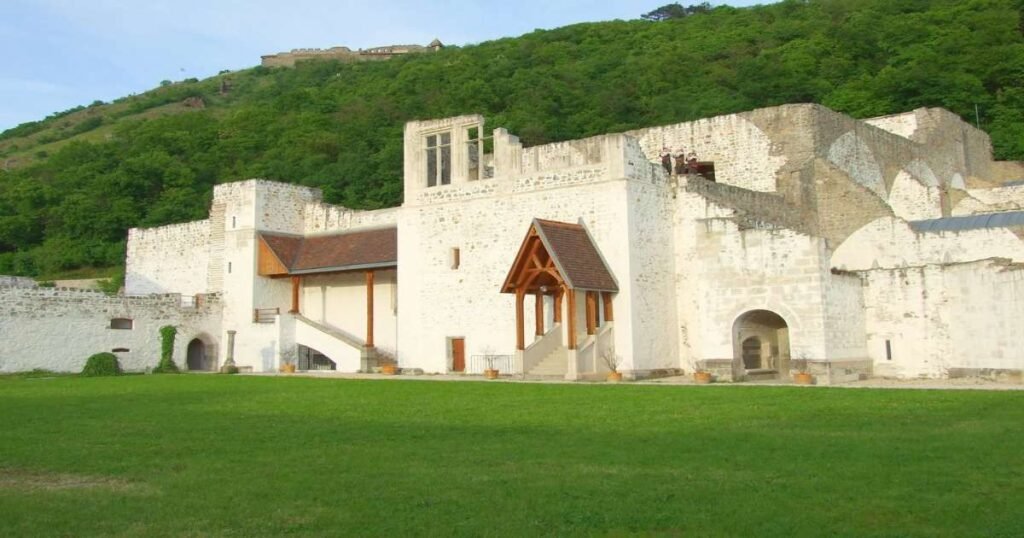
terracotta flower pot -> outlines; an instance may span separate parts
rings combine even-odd
[[[484,375],[486,379],[497,379],[499,374],[499,370],[495,369],[485,369],[484,371]]]
[[[813,384],[814,378],[812,374],[804,372],[795,373],[793,377],[796,384],[805,385],[809,385]]]
[[[397,366],[390,364],[386,364],[381,367],[381,373],[385,375],[396,375],[397,371]]]
[[[283,373],[296,373],[296,365],[293,363],[286,363],[281,365],[280,370]]]
[[[608,373],[606,378],[608,382],[618,382],[622,381],[623,377],[621,372],[614,371]]]
[[[712,376],[710,372],[702,371],[698,371],[693,373],[693,378],[696,383],[701,384],[707,384],[712,382]]]

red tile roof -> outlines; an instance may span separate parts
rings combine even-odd
[[[571,288],[585,290],[618,292],[618,286],[608,267],[583,224],[574,224],[538,219],[533,220],[537,231],[560,273]]]
[[[300,274],[351,270],[369,268],[392,267],[397,265],[397,227],[386,228],[318,236],[302,237],[264,233],[260,234],[264,240],[274,253],[288,268],[289,274]]]
[[[618,286],[611,272],[589,234],[584,225],[538,219],[534,219],[525,239],[502,287],[502,293],[513,293],[517,285],[515,281],[529,262],[526,260],[529,242],[539,240],[565,285],[578,290],[617,292]],[[535,287],[539,281],[543,286],[551,284],[532,278]]]

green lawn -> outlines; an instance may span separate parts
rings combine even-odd
[[[106,378],[0,378],[0,536],[69,535],[181,536],[186,535],[534,535],[1009,536],[1024,536],[1024,392],[814,389],[790,387],[701,387],[455,383],[185,375]]]

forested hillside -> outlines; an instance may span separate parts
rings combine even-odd
[[[428,54],[369,63],[308,62],[290,70],[255,68],[205,79],[167,83],[150,92],[55,115],[0,133],[0,257],[0,274],[54,275],[89,267],[115,267],[122,264],[126,229],[204,218],[214,184],[253,177],[275,179],[323,188],[327,201],[363,209],[401,203],[402,129],[405,120],[480,112],[492,126],[506,126],[528,145],[687,120],[792,102],[817,102],[857,117],[877,116],[925,106],[944,106],[974,123],[976,105],[981,127],[991,134],[998,158],[1024,160],[1024,0],[792,0],[754,8],[719,7],[661,21],[637,20],[582,24]]]

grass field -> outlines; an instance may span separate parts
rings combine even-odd
[[[792,387],[696,387],[456,383],[184,375],[107,378],[0,378],[0,536],[71,535],[177,536],[188,535],[531,535],[1012,536],[1024,536],[1024,392],[804,389]]]

